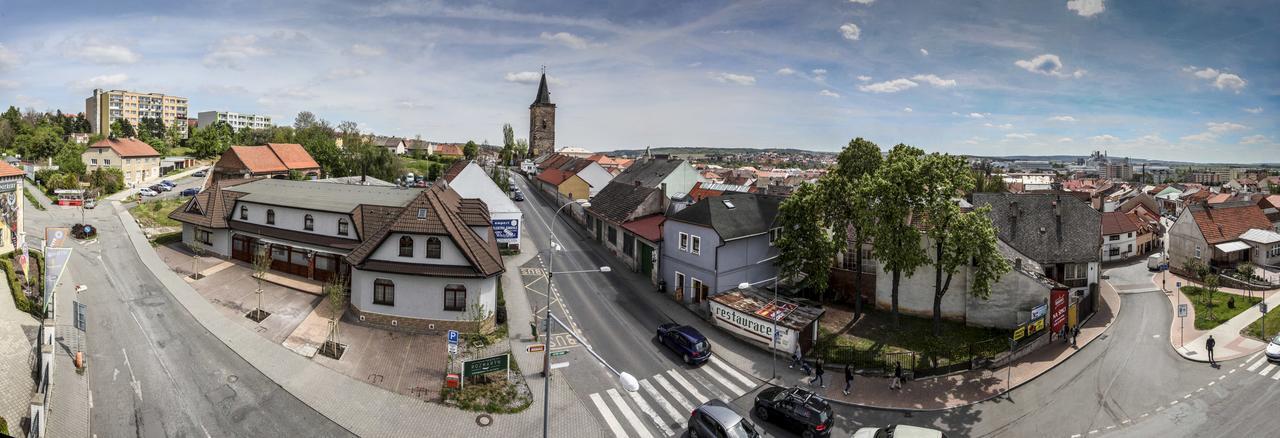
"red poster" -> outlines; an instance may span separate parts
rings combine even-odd
[[[1053,333],[1060,333],[1065,325],[1067,320],[1068,300],[1068,290],[1064,288],[1051,290],[1051,295],[1050,299],[1051,303],[1051,325]]]

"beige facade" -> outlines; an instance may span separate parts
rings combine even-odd
[[[160,118],[166,127],[175,126],[185,135],[187,127],[188,98],[173,96],[156,93],[140,93],[122,90],[104,91],[100,89],[95,89],[92,96],[86,99],[86,116],[90,121],[93,134],[109,134],[111,125],[114,121],[123,119],[138,127],[143,118]]]
[[[161,156],[152,150],[148,153],[138,153],[127,148],[106,146],[101,142],[89,148],[82,154],[82,160],[89,172],[102,168],[117,168],[122,171],[125,185],[133,186],[160,176]],[[131,141],[141,143],[135,140]]]

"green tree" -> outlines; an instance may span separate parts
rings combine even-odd
[[[119,119],[111,123],[110,130],[110,136],[113,138],[132,138],[137,136],[135,129],[131,122],[124,119]]]
[[[478,156],[479,148],[477,144],[473,141],[469,141],[463,146],[464,157],[469,160],[474,159]]]
[[[941,337],[942,322],[941,307],[942,299],[948,291],[955,273],[965,266],[971,266],[969,290],[970,296],[985,299],[990,298],[991,288],[1010,268],[1008,261],[999,253],[995,229],[989,217],[990,206],[984,206],[972,211],[958,213],[949,219],[946,230],[930,234],[945,235],[942,245],[937,247],[934,261],[936,278],[934,296],[933,334]]]
[[[363,177],[370,176],[386,181],[394,181],[400,174],[400,163],[397,157],[388,149],[371,143],[358,136],[351,136],[344,139],[344,150],[347,157],[346,162],[350,167],[351,175],[359,175]]]
[[[182,133],[176,124],[170,126],[166,129],[163,137],[163,141],[165,150],[156,149],[164,155],[168,155],[174,151],[173,150],[181,145],[185,140]]]
[[[337,131],[340,136],[345,139],[346,137],[361,135],[357,123],[352,121],[343,121],[337,125]]]
[[[516,161],[525,157],[528,150],[528,144],[527,140],[522,138],[515,141],[515,146],[514,148],[515,156]]]
[[[916,269],[928,263],[928,258],[921,245],[921,233],[912,222],[913,214],[922,208],[921,195],[923,188],[920,175],[924,151],[900,143],[890,150],[885,161],[875,174],[871,191],[876,201],[876,216],[872,239],[875,243],[876,258],[891,276],[891,308],[894,327],[899,327],[899,291],[902,276],[912,277]]]
[[[7,150],[14,148],[14,141],[17,134],[16,130],[9,120],[4,119],[0,119],[0,149],[8,151]]]
[[[510,165],[514,164],[513,160],[514,156],[515,144],[514,132],[512,127],[509,123],[505,123],[502,128],[503,132],[503,148],[500,155],[500,159],[503,165]]]
[[[301,111],[295,118],[293,128],[298,131],[323,124],[311,111]]]
[[[14,140],[14,146],[22,157],[27,159],[36,160],[53,157],[64,148],[66,142],[54,126],[42,125],[30,131],[18,134]]]
[[[820,300],[826,295],[831,258],[836,249],[825,223],[821,220],[824,200],[817,186],[805,182],[781,204],[776,219],[776,224],[781,230],[781,234],[775,244],[779,252],[777,260],[779,278],[806,289],[813,289]]]
[[[90,186],[104,195],[115,193],[124,188],[124,180],[122,171],[118,168],[99,168],[91,172],[89,176]]]
[[[196,158],[205,159],[220,156],[231,144],[233,138],[231,126],[222,121],[216,122],[209,126],[196,129],[188,143],[190,148],[190,154]]]
[[[61,149],[54,158],[54,163],[59,166],[60,171],[82,177],[86,174],[87,168],[83,161],[82,155],[88,148],[72,142],[65,142]]]
[[[857,269],[855,273],[855,314],[860,316],[862,312],[862,291],[864,264],[862,247],[869,243],[875,218],[873,209],[874,199],[870,182],[883,161],[879,147],[874,143],[859,137],[850,141],[837,157],[836,166],[819,182],[824,199],[824,216],[833,233],[839,236],[835,241],[845,243],[843,250],[853,249]]]

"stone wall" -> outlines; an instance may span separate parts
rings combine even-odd
[[[489,317],[482,321],[433,320],[408,318],[362,311],[357,307],[348,305],[349,311],[344,318],[345,321],[355,324],[389,330],[435,335],[443,335],[449,330],[454,330],[464,333],[489,332],[494,329],[496,320],[492,312]],[[392,325],[393,320],[396,324]]]

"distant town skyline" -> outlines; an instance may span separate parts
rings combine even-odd
[[[1274,3],[1259,0],[1224,3],[1081,0],[1029,2],[1006,0],[960,5],[950,2],[867,0],[816,2],[607,2],[590,9],[549,1],[497,2],[475,5],[415,1],[270,3],[232,1],[213,4],[141,2],[134,4],[67,3],[55,8],[29,3],[9,5],[0,17],[0,105],[80,113],[93,88],[165,93],[190,98],[189,117],[206,110],[270,115],[277,124],[289,124],[298,111],[309,110],[335,124],[348,119],[377,134],[455,141],[501,142],[501,124],[511,123],[520,138],[528,133],[528,106],[536,94],[539,68],[546,66],[557,111],[557,147],[574,146],[596,151],[666,146],[783,148],[835,151],[853,137],[865,137],[886,148],[902,142],[929,150],[972,155],[1087,155],[1094,150],[1153,160],[1247,163],[1280,161],[1279,27],[1265,20],[1275,16]]]

